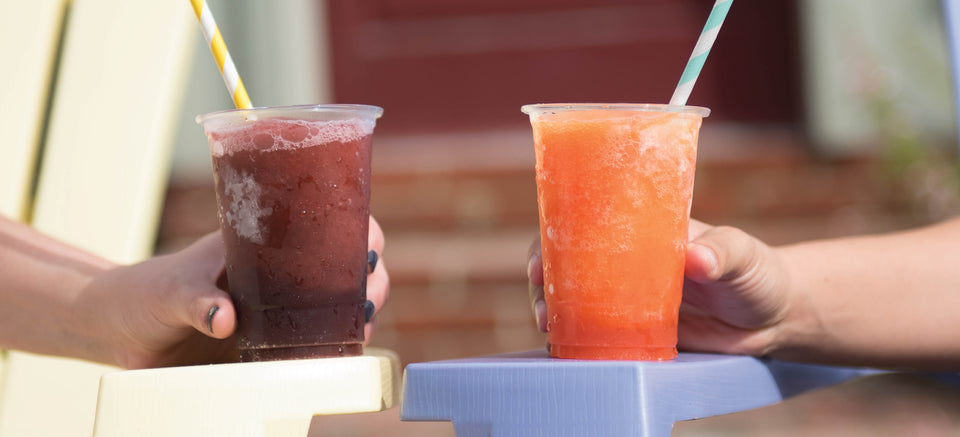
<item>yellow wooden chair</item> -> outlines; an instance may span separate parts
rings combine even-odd
[[[35,229],[119,263],[140,261],[151,253],[166,177],[174,122],[192,49],[191,38],[196,36],[187,7],[181,2],[129,2],[94,0],[0,0],[0,57],[5,64],[0,82],[0,167],[3,213],[29,222]],[[113,368],[74,360],[59,359],[9,351],[3,366],[4,378],[0,393],[0,436],[55,435],[91,435],[100,374]],[[33,178],[37,178],[35,194],[31,197]]]
[[[57,0],[0,0],[0,58],[5,66],[0,74],[0,213],[22,220],[44,233],[119,263],[134,263],[152,254],[179,108],[189,64],[200,33],[187,1]],[[397,360],[388,352],[342,360],[313,360],[300,363],[250,364],[188,367],[125,372],[93,363],[8,351],[0,359],[0,436],[174,435],[241,435],[237,423],[246,435],[305,435],[311,415],[378,410],[392,405],[396,394]],[[267,386],[278,375],[301,375],[302,383],[276,386],[287,390],[281,394]],[[336,380],[343,391],[363,391],[365,398],[355,402],[322,387]],[[366,390],[341,382],[362,377]],[[239,399],[256,399],[258,405],[242,404]]]

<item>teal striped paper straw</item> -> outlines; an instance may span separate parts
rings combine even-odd
[[[683,72],[679,82],[670,101],[670,105],[685,105],[692,91],[694,85],[701,71],[712,46],[716,39],[725,18],[734,0],[717,0],[698,39],[692,54]]]

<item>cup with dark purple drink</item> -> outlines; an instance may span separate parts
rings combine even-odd
[[[238,316],[237,338],[242,361],[256,361],[361,355],[364,338],[364,309],[366,290],[372,132],[383,109],[374,106],[334,104],[229,110],[197,116],[207,136],[212,156],[221,230],[226,250],[226,270],[230,293]]]

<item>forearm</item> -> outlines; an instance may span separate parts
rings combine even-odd
[[[113,267],[112,263],[47,237],[25,226],[0,216],[0,348],[16,349],[39,353],[85,358],[96,356],[100,353],[91,349],[99,347],[75,324],[77,319],[74,315],[76,300],[86,285],[98,274]]]
[[[788,274],[792,312],[784,322],[775,356],[787,359],[845,364],[951,370],[960,370],[960,231],[960,218],[922,229],[887,235],[830,240],[800,244],[778,248]]]

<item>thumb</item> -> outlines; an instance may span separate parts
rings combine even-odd
[[[188,323],[201,333],[214,338],[223,339],[232,335],[236,327],[236,313],[232,301],[227,293],[213,286],[200,286],[193,290],[182,307],[185,311],[185,318]]]
[[[224,250],[219,232],[213,232],[205,236],[173,256],[182,273],[182,279],[179,283],[177,297],[178,315],[181,321],[188,324],[208,336],[220,339],[230,336],[234,331],[236,324],[236,316],[234,306],[226,290]]]
[[[225,251],[219,230],[207,234],[179,252],[175,255],[180,257],[185,267],[195,272],[202,272],[203,276],[214,280],[215,282],[225,267]]]
[[[727,280],[744,276],[754,269],[759,261],[764,244],[755,238],[736,228],[724,226],[708,228],[688,244],[687,261],[685,271],[687,278],[699,283]]]

